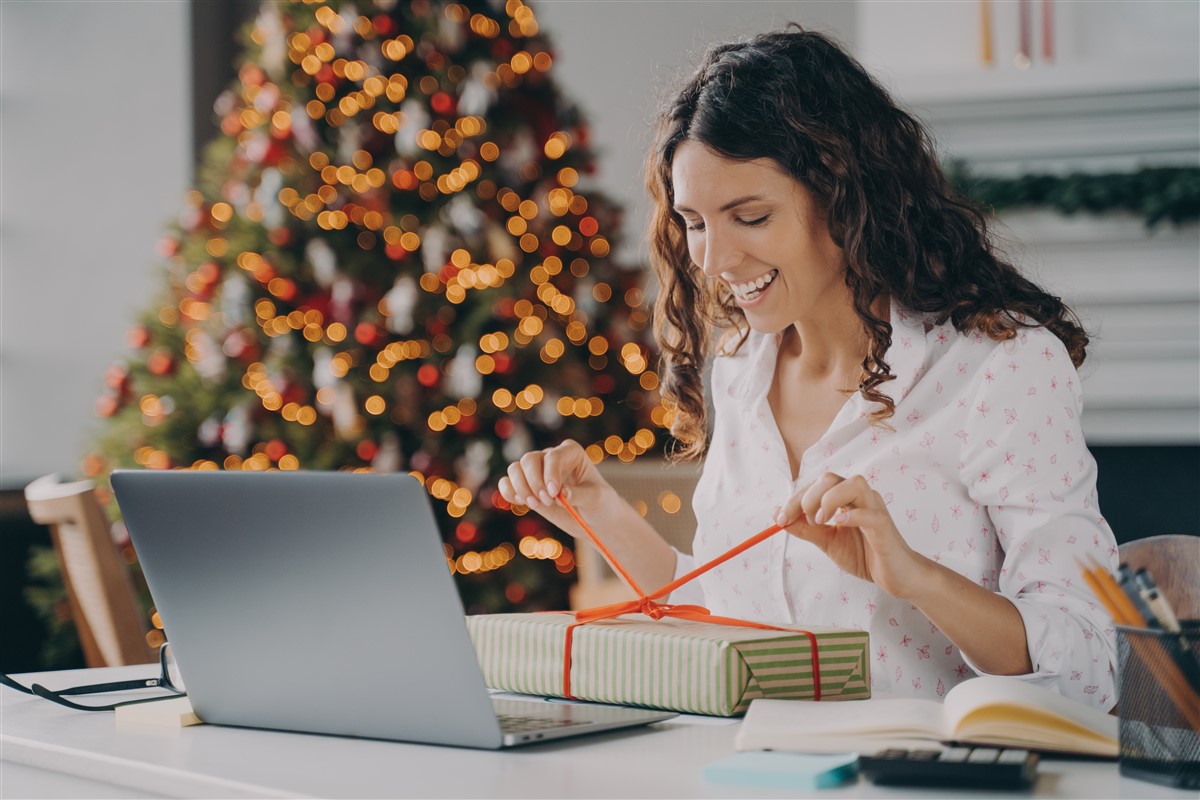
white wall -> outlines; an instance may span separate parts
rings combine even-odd
[[[564,90],[579,104],[591,121],[595,147],[599,150],[598,186],[625,206],[625,235],[618,253],[627,263],[647,264],[644,237],[650,207],[642,183],[643,161],[651,140],[656,110],[663,99],[680,86],[710,46],[782,28],[792,22],[833,35],[848,46],[854,46],[857,4],[843,0],[824,2],[745,0],[704,1],[648,0],[542,0],[534,5],[541,28],[553,38],[556,52],[554,74]]]
[[[187,1],[139,2],[128,0],[3,0],[0,4],[0,487],[13,488],[35,474],[52,471],[76,473],[95,421],[93,408],[108,364],[125,352],[124,334],[157,287],[155,246],[165,223],[179,207],[190,178],[190,56]]]

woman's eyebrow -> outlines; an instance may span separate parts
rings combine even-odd
[[[719,211],[724,212],[743,204],[751,202],[762,201],[766,198],[760,194],[754,194],[736,198],[726,203],[720,207]],[[675,205],[674,210],[680,213],[695,213],[694,210],[685,206]]]

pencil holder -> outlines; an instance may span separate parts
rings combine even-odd
[[[1161,630],[1117,626],[1119,694],[1119,766],[1121,775],[1181,788],[1200,788],[1200,621],[1183,622],[1181,633],[1172,634]]]

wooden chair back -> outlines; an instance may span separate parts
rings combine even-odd
[[[1135,570],[1145,568],[1152,576],[1163,595],[1171,605],[1179,619],[1200,620],[1200,536],[1188,535],[1159,535],[1123,543],[1118,548],[1120,561]]]
[[[25,497],[30,515],[34,521],[49,527],[87,667],[112,666],[153,662],[156,655],[146,641],[147,624],[137,603],[128,569],[112,540],[109,523],[96,497],[91,480],[63,484],[55,474],[36,479],[25,488]]]

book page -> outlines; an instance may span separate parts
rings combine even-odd
[[[845,703],[762,699],[753,701],[737,737],[737,749],[774,749],[825,752],[861,749],[864,743],[877,744],[881,741],[917,741],[942,739],[942,707],[939,703],[918,699],[875,698]]]
[[[945,714],[953,736],[964,741],[1004,743],[1104,754],[1116,752],[1118,724],[1117,718],[1079,702],[1066,698],[1051,690],[1017,680],[993,676],[985,676],[966,681],[950,691],[945,700]]]

